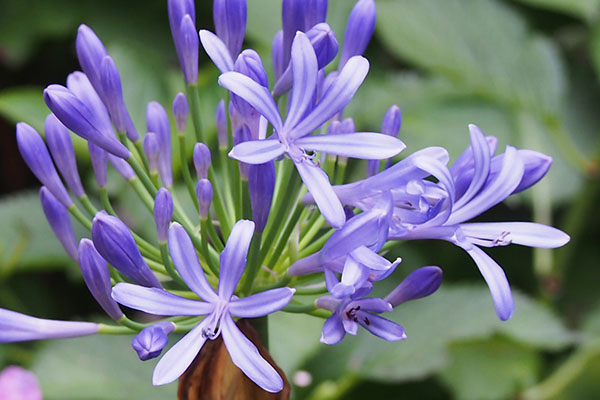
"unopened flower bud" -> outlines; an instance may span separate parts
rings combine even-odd
[[[115,217],[108,215],[105,211],[100,211],[96,215],[93,221],[91,233],[94,246],[103,258],[126,276],[138,284],[149,287],[162,287],[159,281],[149,268],[141,254],[130,231],[122,221]]]
[[[146,116],[147,126],[148,131],[156,133],[159,145],[159,164],[158,168],[160,177],[164,186],[169,187],[173,186],[171,156],[171,133],[169,119],[165,109],[158,103],[153,101],[148,104]]]
[[[251,132],[245,124],[235,130],[233,137],[234,146],[238,145],[238,144],[252,140]],[[238,163],[239,165],[240,175],[243,179],[248,180],[248,164],[240,161]]]
[[[29,125],[23,122],[17,124],[16,130],[18,147],[22,157],[29,168],[42,184],[46,186],[51,193],[66,207],[70,207],[73,203],[64,186],[56,170],[43,140],[36,130]]]
[[[198,179],[202,179],[207,178],[208,174],[208,170],[210,166],[211,162],[211,156],[210,149],[203,143],[198,143],[194,146],[193,155],[193,162],[197,173]]]
[[[92,29],[83,24],[79,26],[76,41],[76,50],[78,59],[81,66],[93,87],[103,101],[105,98],[101,81],[102,78],[101,67],[104,57],[108,55],[106,49],[101,41]]]
[[[132,347],[137,353],[140,360],[145,361],[158,357],[168,343],[168,335],[175,329],[175,325],[173,322],[161,321],[145,328],[137,335],[132,339]]]
[[[390,136],[397,137],[401,128],[402,121],[402,117],[401,110],[397,105],[392,105],[387,111],[382,121],[381,132],[382,133]]]
[[[342,68],[351,57],[363,54],[374,32],[377,11],[374,0],[359,0],[354,7],[347,22],[339,68],[340,71]]]
[[[172,111],[175,119],[177,130],[179,134],[184,134],[186,130],[187,125],[187,121],[189,113],[189,107],[187,99],[184,93],[179,92],[175,97],[173,101],[172,107]]]
[[[88,142],[88,148],[91,162],[97,184],[99,188],[105,188],[107,183],[107,177],[108,155],[102,148],[98,146],[91,142]]]
[[[169,224],[173,216],[173,208],[174,208],[172,196],[168,189],[164,188],[160,188],[156,196],[154,206],[154,217],[157,231],[157,235],[159,243],[166,243],[168,235]]]
[[[64,205],[60,203],[48,189],[43,185],[40,190],[40,199],[43,211],[50,226],[54,233],[61,243],[67,253],[73,260],[77,261],[78,256],[77,251],[77,244],[75,236],[68,212]]]
[[[325,22],[327,14],[328,6],[328,0],[305,0],[305,23],[304,25],[306,29],[309,29],[320,23]]]
[[[228,132],[227,119],[225,111],[225,103],[222,98],[216,109],[215,118],[217,130],[217,135],[219,148],[227,148],[229,144],[228,141]]]
[[[248,186],[252,209],[252,214],[255,225],[256,232],[262,232],[266,226],[273,197],[276,177],[274,161],[262,164],[250,165],[248,172]]]
[[[120,158],[116,157],[111,154],[108,154],[108,160],[110,163],[125,180],[130,180],[136,177],[135,171],[133,169],[126,161]]]
[[[119,320],[123,315],[117,303],[112,299],[111,294],[112,289],[109,270],[106,262],[97,251],[92,241],[88,239],[81,239],[79,246],[79,263],[83,278],[91,294],[106,313],[114,320]]]
[[[159,157],[160,150],[157,135],[152,132],[148,132],[144,138],[143,148],[146,157],[148,161],[150,173],[154,174],[158,173]]]
[[[240,52],[244,40],[247,18],[247,7],[246,0],[214,0],[213,7],[213,16],[216,34],[226,45],[229,50],[231,57],[235,59]]]
[[[58,169],[61,173],[71,191],[78,197],[84,196],[85,192],[81,183],[80,177],[78,172],[73,144],[68,130],[52,113],[46,117],[44,129],[47,143],[53,159]]]
[[[213,195],[213,188],[211,182],[207,179],[200,179],[197,184],[196,189],[196,194],[199,207],[199,213],[201,218],[207,218],[209,214],[209,209],[212,201]]]
[[[395,307],[407,301],[429,296],[437,290],[441,284],[443,275],[442,270],[436,266],[426,266],[418,269],[412,272],[384,299]]]

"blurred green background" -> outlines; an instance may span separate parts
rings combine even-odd
[[[515,246],[488,251],[504,268],[515,292],[515,317],[504,324],[497,320],[488,291],[473,261],[458,248],[440,242],[402,243],[393,253],[404,258],[394,282],[421,265],[441,265],[446,279],[437,295],[398,308],[391,317],[406,328],[408,341],[389,344],[362,332],[331,348],[319,343],[321,319],[281,313],[271,318],[271,352],[290,380],[303,384],[294,388],[294,399],[463,399],[593,399],[600,393],[600,268],[599,263],[600,215],[596,206],[600,199],[600,0],[377,0],[378,17],[376,34],[365,55],[371,61],[371,72],[348,110],[360,130],[377,129],[387,108],[393,103],[402,107],[404,120],[400,138],[408,145],[407,154],[426,146],[443,145],[456,158],[468,144],[467,123],[477,123],[487,135],[498,136],[501,148],[507,144],[541,151],[555,158],[547,178],[528,192],[490,210],[480,220],[532,220],[557,226],[571,235],[571,242],[561,250],[536,250]],[[103,318],[78,273],[78,266],[70,261],[51,232],[39,206],[37,182],[21,160],[16,147],[14,123],[25,120],[40,131],[47,111],[42,99],[42,88],[51,83],[65,83],[67,74],[79,68],[73,47],[78,24],[89,24],[103,40],[121,72],[126,101],[137,125],[142,128],[146,102],[155,99],[168,108],[175,93],[184,89],[169,31],[165,0],[78,0],[0,0],[0,302],[0,306],[40,317],[78,320]],[[175,385],[159,388],[151,387],[151,372],[155,361],[139,362],[129,346],[130,337],[94,337],[82,339],[0,346],[0,367],[15,363],[33,370],[39,376],[46,399],[174,399]],[[249,0],[249,23],[245,46],[259,50],[268,69],[271,38],[280,27],[280,0]],[[201,50],[200,72],[206,127],[211,130],[211,117],[223,92],[216,85],[217,71]],[[111,180],[111,196],[137,229],[148,229],[148,216],[136,206],[134,198],[117,178]],[[353,0],[332,0],[328,18],[340,41]],[[197,1],[197,27],[212,29],[211,1]],[[80,171],[85,182],[93,179],[83,145],[79,141]],[[364,162],[351,165],[356,178],[363,176]],[[376,290],[384,293],[395,284],[387,281]]]

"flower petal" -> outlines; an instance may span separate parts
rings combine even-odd
[[[274,128],[276,132],[280,132],[282,128],[282,121],[277,107],[268,89],[263,86],[252,79],[242,74],[235,72],[227,72],[220,76],[218,81],[221,86],[229,90],[237,95],[247,102],[269,121]]]
[[[343,208],[330,183],[327,174],[310,160],[306,159],[294,162],[304,183],[312,194],[317,205],[323,216],[330,225],[338,230],[345,222],[346,218]]]
[[[361,299],[352,303],[361,307],[361,311],[368,311],[378,313],[389,312],[393,310],[393,306],[387,301],[383,299],[379,298],[367,298]]]
[[[351,252],[351,256],[357,261],[361,264],[368,268],[373,270],[384,271],[388,270],[393,264],[386,259],[375,252],[364,246],[360,246]]]
[[[231,301],[229,308],[230,313],[235,316],[245,318],[255,318],[267,315],[278,311],[287,305],[295,292],[295,289],[285,288],[278,288],[255,294],[245,298],[238,299]]]
[[[490,166],[491,156],[488,143],[485,137],[479,128],[472,124],[469,126],[471,138],[471,143],[472,155],[474,162],[474,175],[472,178],[467,190],[457,201],[454,207],[459,208],[473,198],[479,191],[485,183],[490,171]]]
[[[127,283],[118,283],[112,290],[112,298],[116,301],[128,307],[155,315],[176,316],[192,316],[205,315],[211,312],[214,308],[212,304],[180,297],[170,293],[162,289],[144,287]]]
[[[498,245],[513,243],[532,247],[549,248],[556,248],[565,245],[570,239],[569,235],[555,228],[541,224],[525,222],[499,222],[497,223],[466,223],[460,225],[462,232],[467,236],[492,241],[492,244],[499,241]]]
[[[293,77],[293,89],[291,94],[289,110],[284,125],[284,131],[290,130],[300,121],[314,102],[314,93],[316,89],[317,81],[318,64],[315,52],[307,36],[302,32],[298,31],[292,44],[291,55],[291,62]]]
[[[344,337],[346,333],[342,322],[340,317],[335,312],[331,317],[327,319],[323,326],[322,331],[322,335],[320,339],[321,343],[332,345],[339,343]]]
[[[489,287],[498,317],[503,321],[510,319],[514,310],[514,302],[509,284],[503,269],[490,257],[482,250],[476,246],[472,246],[469,250],[465,249],[476,263],[485,280]]]
[[[256,347],[239,329],[233,320],[230,315],[226,315],[221,319],[222,335],[223,339],[229,353],[234,364],[243,371],[246,376],[267,392],[276,393],[283,389],[283,381],[277,372],[259,353]]]
[[[307,135],[322,125],[347,105],[350,101],[364,80],[369,70],[369,64],[367,60],[360,56],[354,56],[347,62],[338,76],[324,94],[318,104],[310,113],[305,116],[299,124],[295,126],[290,136],[294,138],[298,138]]]
[[[203,336],[204,324],[210,318],[206,318],[200,323],[173,346],[170,349],[160,360],[155,367],[153,375],[153,385],[157,386],[170,383],[179,378],[185,371],[193,361],[207,339]]]
[[[199,35],[202,45],[208,55],[217,67],[222,73],[233,71],[234,67],[234,62],[224,42],[215,34],[207,30],[200,30]]]
[[[213,302],[219,298],[208,282],[198,260],[195,248],[190,238],[184,228],[179,223],[172,223],[168,233],[168,244],[169,252],[173,260],[174,265],[189,288],[206,301]]]
[[[240,143],[233,147],[229,154],[230,157],[243,162],[251,164],[262,164],[277,158],[285,152],[285,146],[277,140],[271,139],[265,140],[253,140]]]
[[[248,250],[254,231],[254,222],[246,220],[240,220],[234,226],[228,239],[225,247],[220,257],[219,295],[219,297],[226,300],[230,300],[239,281],[245,269]]]
[[[289,268],[287,272],[289,275],[294,276],[320,272],[323,271],[323,264],[320,260],[320,253],[314,253],[293,263]]]
[[[358,322],[372,334],[385,340],[392,341],[403,340],[407,338],[405,333],[403,327],[394,322],[374,314],[363,312],[358,312],[357,314]]]
[[[395,137],[369,132],[360,132],[358,133],[353,133],[333,135],[317,135],[307,136],[296,140],[295,144],[302,148],[309,150],[348,157],[376,160],[390,158],[401,152],[406,147],[404,143]]]

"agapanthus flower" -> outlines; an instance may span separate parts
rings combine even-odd
[[[159,385],[170,383],[179,377],[191,363],[207,340],[213,340],[221,335],[233,361],[251,380],[268,392],[279,392],[283,387],[283,381],[276,371],[258,352],[255,345],[244,336],[234,322],[233,317],[256,318],[275,312],[287,305],[295,291],[289,288],[273,289],[243,298],[234,297],[235,289],[245,269],[247,253],[254,230],[254,222],[240,219],[233,228],[220,258],[220,275],[217,293],[208,283],[197,257],[196,252],[191,240],[183,228],[174,222],[169,230],[168,246],[173,261],[182,278],[192,291],[198,295],[203,301],[192,300],[176,296],[162,289],[150,288],[124,283],[117,284],[113,289],[113,298],[120,303],[129,307],[157,315],[182,316],[205,316],[203,320],[167,352],[161,359],[154,370],[153,383]]]
[[[230,153],[230,157],[251,164],[261,164],[275,159],[285,154],[291,158],[307,188],[312,194],[325,219],[335,228],[340,228],[345,221],[345,215],[341,204],[332,189],[328,177],[314,161],[312,156],[307,151],[321,152],[359,158],[374,159],[388,158],[400,152],[405,146],[400,140],[384,135],[366,132],[335,135],[309,135],[324,124],[349,103],[367,74],[368,68],[367,60],[359,56],[351,58],[343,69],[322,96],[318,104],[314,105],[314,97],[317,85],[318,71],[317,59],[313,48],[305,34],[298,32],[292,47],[292,60],[294,84],[287,116],[283,122],[274,100],[267,89],[247,76],[234,72],[224,73],[219,79],[220,85],[231,91],[249,103],[272,124],[275,134],[265,140],[253,140],[236,145]]]
[[[0,372],[0,398],[7,400],[42,400],[43,398],[42,392],[37,378],[33,373],[17,366],[8,366]]]

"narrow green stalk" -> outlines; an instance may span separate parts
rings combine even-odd
[[[264,316],[264,317],[249,319],[248,320],[251,324],[256,330],[259,336],[261,342],[265,349],[269,349],[268,321],[268,316]]]
[[[118,216],[117,215],[111,204],[106,187],[102,187],[101,189],[100,187],[100,196],[102,204],[105,210],[110,214],[114,216]]]
[[[297,203],[293,205],[295,207],[292,214],[288,219],[286,223],[285,227],[281,235],[279,235],[278,239],[275,245],[271,249],[265,259],[265,265],[272,270],[276,263],[279,259],[283,250],[288,242],[291,234],[297,224],[301,214],[302,214],[303,208],[300,204]]]
[[[305,248],[301,250],[300,249],[299,256],[300,258],[307,257],[307,256],[316,252],[322,248],[325,243],[334,232],[334,231],[335,230],[331,229],[314,242]]]
[[[261,265],[259,257],[260,253],[260,248],[262,236],[262,232],[255,232],[251,242],[248,257],[248,261],[246,271],[244,275],[244,279],[241,288],[241,292],[247,295],[251,293],[257,275],[260,269],[260,265]]]
[[[227,213],[221,194],[221,188],[218,184],[219,180],[216,179],[214,171],[212,165],[209,169],[208,174],[209,179],[213,185],[213,203],[217,217],[219,221],[223,237],[226,239],[228,238],[232,228],[233,224],[230,218],[231,213]]]
[[[142,167],[133,156],[127,160],[130,165],[133,169],[139,179],[152,198],[156,197],[157,190],[149,177],[145,172]]]
[[[85,194],[78,198],[80,202],[91,217],[94,217],[95,215],[98,211],[94,205],[91,202],[86,194]]]
[[[145,324],[141,324],[131,320],[124,315],[116,322],[132,330],[136,331],[140,331],[149,325]]]
[[[166,241],[163,243],[159,243],[159,247],[163,264],[166,269],[166,271],[171,278],[177,283],[184,288],[187,288],[187,286],[178,273],[175,268],[170,259]]]
[[[136,331],[131,329],[131,328],[123,326],[110,325],[104,324],[98,324],[99,326],[98,333],[100,334],[115,335],[132,334],[136,332]]]
[[[299,246],[301,249],[307,246],[310,242],[317,234],[321,229],[325,221],[323,216],[319,212],[315,212],[315,213],[310,219],[307,227],[304,227],[304,234],[301,238]]]
[[[72,216],[81,223],[81,225],[85,227],[87,230],[91,231],[92,225],[91,221],[79,210],[75,204],[72,204],[68,209]]]
[[[262,286],[253,290],[253,293],[256,293],[265,291],[277,288],[283,287],[287,285],[291,282],[292,278],[292,277],[286,274],[284,274],[281,278],[281,279],[274,283],[268,285]]]
[[[242,218],[242,201],[242,179],[240,174],[239,165],[238,161],[234,159],[230,159],[229,162],[230,165],[229,170],[230,184],[232,197],[234,208],[233,210],[234,214],[234,218],[236,221]]]
[[[159,273],[166,276],[170,276],[169,275],[165,267],[162,263],[162,261],[160,262],[151,259],[147,257],[144,257],[144,260],[148,265],[152,271]]]
[[[347,158],[345,157],[338,157],[337,163],[336,166],[335,183],[336,185],[340,185],[344,183],[345,174],[347,165]]]
[[[248,179],[241,179],[242,203],[242,211],[241,215],[243,219],[248,219],[248,220],[252,219],[252,211],[250,195],[248,183]]]
[[[181,135],[178,135],[179,143],[179,152],[181,168],[183,177],[191,199],[197,210],[198,209],[198,205],[196,197],[195,186],[194,182],[191,176],[187,159],[186,145],[185,140],[185,136]]]
[[[153,214],[154,204],[154,199],[149,194],[140,181],[137,177],[130,178],[128,181],[140,199],[144,204],[151,214]]]
[[[282,309],[282,311],[290,313],[308,313],[317,310],[315,303],[305,304],[291,303]]]
[[[209,230],[209,226],[207,218],[201,218],[201,236],[200,238],[201,244],[200,248],[202,253],[208,262],[208,266],[215,275],[215,276],[219,276],[219,270],[218,266],[212,258],[209,249],[208,237],[210,236]]]
[[[194,128],[196,140],[199,142],[206,143],[206,139],[203,134],[201,123],[200,101],[199,90],[197,84],[191,84],[186,87],[187,96],[190,102],[190,112]]]
[[[207,225],[208,234],[211,240],[213,246],[219,253],[223,251],[224,247],[224,244],[220,237],[219,237],[217,232],[211,219],[209,218],[206,223]]]
[[[234,206],[233,202],[232,195],[231,175],[229,171],[229,166],[230,160],[228,156],[228,149],[225,147],[219,147],[219,157],[220,169],[222,176],[222,182],[224,189],[225,196],[224,201],[226,201],[226,207],[232,210]]]
[[[145,171],[149,172],[150,171],[148,162],[145,156],[145,154],[143,148],[143,142],[140,138],[140,140],[133,142],[134,146],[137,151],[138,156],[142,161]]]
[[[327,293],[327,288],[324,282],[321,283],[312,287],[295,287],[296,291],[295,295],[311,295]]]

